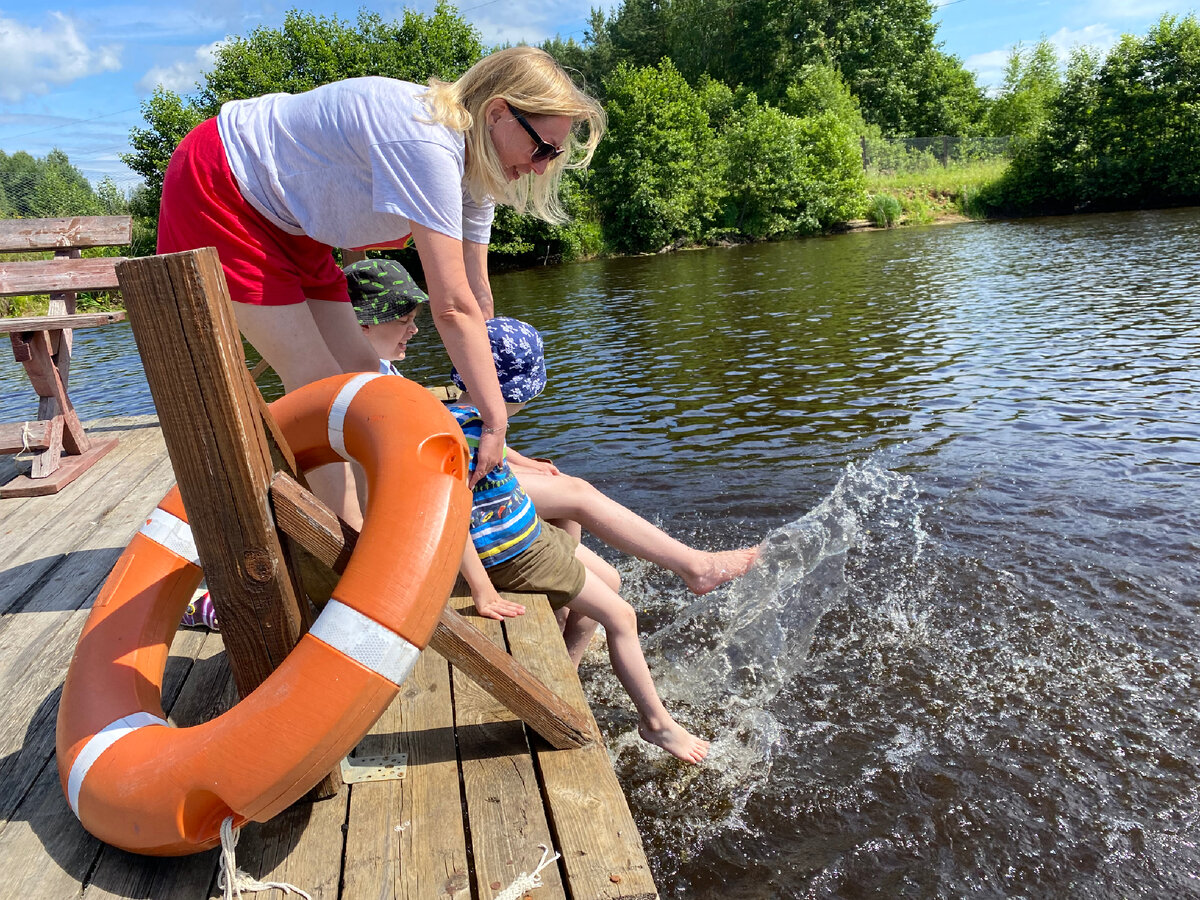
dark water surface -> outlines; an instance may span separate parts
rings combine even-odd
[[[634,712],[598,651],[584,661],[584,679],[641,828],[663,897],[1200,897],[1200,661],[1196,651],[1200,540],[1200,209],[902,230],[576,265],[500,276],[493,283],[501,312],[532,320],[546,336],[550,387],[510,429],[512,445],[587,478],[685,541],[713,549],[767,539],[764,565],[741,582],[698,599],[648,563],[621,561],[627,598],[638,608],[651,667],[667,704],[688,727],[715,740],[708,764],[686,768],[636,739]],[[152,411],[126,329],[79,332],[74,395],[84,417]],[[431,327],[422,328],[405,369],[424,380],[444,381],[445,363]],[[3,422],[32,414],[11,365],[0,371]]]

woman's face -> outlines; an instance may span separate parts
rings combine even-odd
[[[488,119],[490,136],[508,180],[512,181],[531,172],[543,174],[552,161],[546,160],[532,162],[531,155],[537,146],[533,139],[513,116],[503,99],[497,97],[488,105]],[[557,147],[563,147],[573,124],[570,116],[542,116],[529,114],[525,116],[527,122],[544,141]]]
[[[364,329],[370,343],[379,357],[386,360],[404,360],[406,353],[407,342],[419,331],[415,319],[420,309],[419,306],[404,317],[384,323],[370,326]]]

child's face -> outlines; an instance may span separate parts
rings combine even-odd
[[[421,308],[417,307],[408,314],[400,318],[384,323],[370,326],[364,329],[370,343],[381,359],[392,360],[404,360],[406,353],[407,342],[419,331],[415,320]]]

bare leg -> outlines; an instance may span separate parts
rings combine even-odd
[[[707,552],[687,546],[607,496],[586,481],[572,476],[521,472],[517,477],[544,519],[568,519],[577,522],[590,533],[613,548],[652,562],[679,575],[693,593],[703,594],[744,574],[758,556],[758,547],[716,552]]]
[[[569,603],[572,613],[580,613],[601,623],[606,629],[610,659],[615,673],[637,708],[639,715],[639,733],[642,738],[666,750],[684,762],[699,763],[708,753],[709,743],[689,733],[670,716],[659,698],[641,648],[637,627],[636,611],[589,569],[583,590]]]
[[[569,656],[577,669],[591,641],[598,627],[599,622],[573,609],[566,605],[556,612]],[[580,544],[576,546],[575,554],[590,572],[598,578],[615,593],[619,591],[621,583],[619,573],[609,564],[588,548]]]
[[[365,338],[349,303],[310,300],[305,303],[273,307],[234,303],[235,318],[242,333],[273,367],[288,392],[319,379],[351,371],[377,371],[378,361]],[[307,477],[315,493],[351,526],[361,528],[362,512],[354,475],[348,464],[335,464],[312,471]]]

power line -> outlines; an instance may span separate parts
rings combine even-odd
[[[75,127],[84,123],[96,121],[113,116],[121,115],[130,112],[136,111],[140,108],[136,108],[127,109],[101,115],[86,119],[74,119],[69,122],[54,126],[14,135],[5,136],[4,140],[12,140],[29,136],[57,130],[64,128]]]

